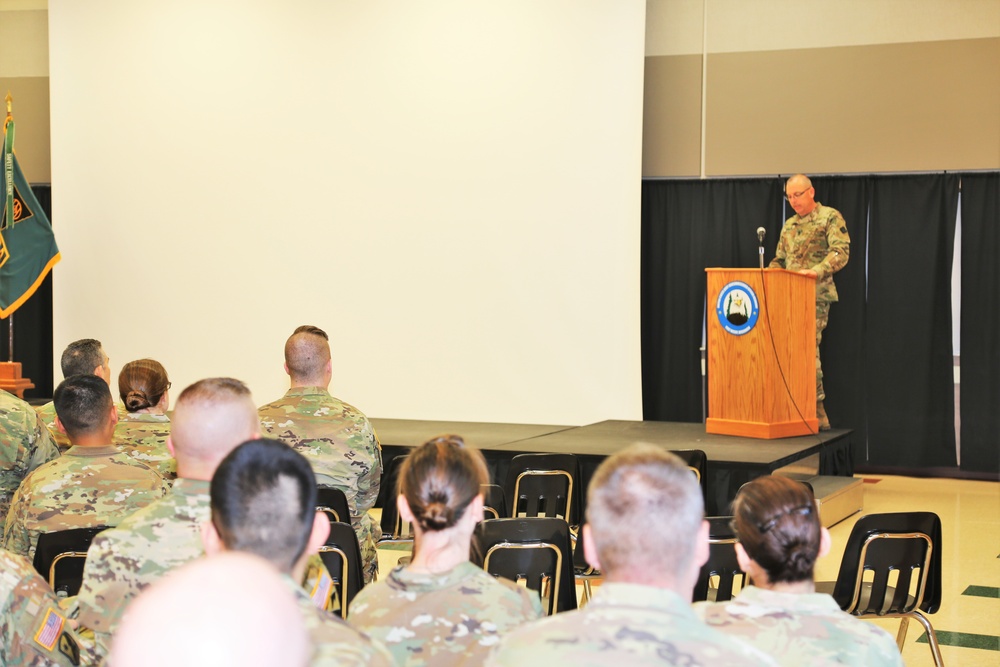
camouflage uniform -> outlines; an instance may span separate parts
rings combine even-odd
[[[126,416],[119,421],[114,432],[114,444],[120,450],[154,469],[168,482],[172,482],[176,477],[176,461],[167,448],[166,441],[170,431],[170,421],[167,415],[140,413],[126,413]]]
[[[783,226],[775,257],[769,264],[769,268],[783,268],[793,271],[808,269],[816,271],[816,359],[817,401],[822,401],[825,397],[822,380],[823,376],[820,358],[820,344],[823,331],[827,326],[830,303],[838,301],[838,295],[832,276],[848,263],[850,250],[850,239],[844,219],[838,210],[817,203],[811,214],[801,217],[796,214],[787,219]]]
[[[59,452],[44,424],[29,404],[6,391],[0,390],[0,517],[6,517],[12,497],[26,475],[43,464],[58,457]]]
[[[373,429],[366,416],[357,409],[331,396],[324,387],[292,387],[283,398],[263,406],[259,410],[263,435],[281,440],[306,457],[315,472],[318,486],[338,488],[345,493],[351,510],[351,524],[357,534],[364,564],[364,581],[369,584],[377,571],[376,539],[380,529],[368,512],[373,506],[378,495],[382,469],[381,450]]]
[[[352,602],[349,613],[349,623],[384,644],[400,666],[413,667],[428,664],[481,665],[506,632],[542,616],[541,603],[535,593],[506,581],[497,579],[470,562],[464,562],[447,573],[435,575],[410,573],[403,567],[395,568],[385,581],[363,588]]]
[[[775,592],[750,586],[742,590],[735,599],[722,603],[697,603],[694,610],[709,626],[738,637],[776,658],[781,665],[859,665],[902,666],[903,662],[893,637],[883,629],[843,612],[832,597],[821,593],[803,594]]]
[[[526,667],[532,665],[570,664],[574,667],[607,666],[620,667],[672,665],[694,666],[699,665],[775,665],[770,658],[752,647],[708,627],[695,616],[689,603],[670,590],[648,586],[608,582],[599,587],[589,604],[581,610],[560,613],[507,635],[487,664],[497,666]]]
[[[117,628],[126,607],[141,591],[171,570],[203,555],[204,549],[200,533],[201,525],[210,519],[209,482],[182,478],[177,480],[167,495],[125,519],[115,528],[99,533],[88,551],[81,588],[76,603],[80,625],[93,631],[97,656],[107,655],[111,633]]]
[[[12,667],[50,667],[78,665],[80,661],[79,645],[74,631],[70,628],[53,592],[27,561],[16,555],[0,550],[0,665]]]
[[[284,579],[293,592],[304,618],[305,624],[314,648],[310,667],[393,667],[394,663],[390,654],[380,645],[347,624],[340,618],[318,608],[308,594],[289,577],[285,575]]]
[[[108,445],[103,447],[73,447],[59,458],[39,467],[25,478],[14,497],[5,523],[2,547],[32,559],[39,534],[70,529],[117,525],[122,519],[164,495],[169,487],[155,471]]]
[[[48,430],[53,440],[58,447],[60,452],[64,452],[72,446],[68,437],[57,428],[55,424],[56,412],[54,407],[54,403],[50,401],[44,405],[34,408]],[[127,413],[124,407],[121,403],[115,403],[119,419],[123,419]]]

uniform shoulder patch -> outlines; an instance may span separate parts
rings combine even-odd
[[[34,641],[51,653],[55,647],[65,623],[65,618],[50,608],[47,611],[42,623],[34,636]]]
[[[80,652],[79,647],[75,640],[67,633],[64,632],[59,639],[59,651],[68,658],[72,665],[77,666],[80,664]]]

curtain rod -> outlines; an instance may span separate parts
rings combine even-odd
[[[988,169],[937,170],[915,171],[863,172],[811,172],[806,175],[811,177],[840,176],[900,176],[946,174],[959,174],[1000,173],[1000,169]],[[769,174],[725,175],[701,177],[695,176],[643,176],[641,180],[646,181],[688,181],[711,180],[735,180],[770,179],[777,178],[786,179],[794,175],[794,173],[780,173],[776,174]]]

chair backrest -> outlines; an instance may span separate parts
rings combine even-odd
[[[349,505],[345,493],[340,489],[329,487],[321,487],[317,489],[317,511],[322,511],[330,517],[331,522],[338,522],[351,523],[351,517]]]
[[[576,516],[579,505],[579,462],[574,454],[518,454],[511,459],[505,483],[505,493],[511,517],[560,517],[572,524],[577,523]]]
[[[707,456],[703,450],[694,450],[671,450],[672,453],[682,459],[696,477],[702,489],[703,498],[707,498]]]
[[[320,550],[320,557],[334,582],[334,590],[339,602],[339,612],[342,617],[346,618],[350,603],[364,585],[360,548],[356,534],[349,523],[341,522],[331,522],[331,531],[326,543]]]
[[[703,601],[711,599],[718,602],[731,600],[734,594],[734,586],[738,584],[737,592],[746,585],[746,574],[741,570],[737,561],[734,546],[737,540],[730,526],[731,516],[706,518],[709,523],[709,559],[702,567],[693,592],[693,601]],[[713,577],[718,577],[717,586],[711,586]]]
[[[521,582],[542,596],[543,606],[549,614],[577,608],[576,593],[568,524],[563,519],[542,517],[488,519],[478,525],[473,537],[473,561],[495,576],[501,576],[512,581]]]
[[[505,498],[503,488],[495,484],[482,484],[481,488],[484,498],[484,519],[490,519],[505,518],[507,515]]]
[[[75,529],[39,534],[33,564],[36,570],[50,585],[58,595],[73,596],[77,594],[81,585],[86,554],[92,541],[97,534],[108,528],[107,526]]]
[[[398,481],[399,470],[409,454],[402,454],[394,457],[389,463],[385,477],[385,482],[390,485],[382,511],[380,523],[382,537],[389,538],[412,537],[412,531],[408,524],[404,526],[396,505],[398,492]]]
[[[933,512],[901,512],[866,515],[857,521],[848,539],[833,595],[842,609],[856,615],[907,613],[916,609],[935,614],[941,604],[941,588],[942,541],[940,518]]]

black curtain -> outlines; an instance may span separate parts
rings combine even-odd
[[[879,177],[873,181],[869,230],[868,299],[866,345],[868,433],[869,465],[916,468],[955,466],[953,350],[951,320],[951,275],[959,178],[953,174]]]
[[[966,174],[961,176],[961,219],[962,231],[961,254],[962,277],[961,282],[962,304],[960,341],[961,368],[960,425],[961,469],[971,471],[1000,472],[1000,259],[1000,173]]]
[[[817,200],[840,211],[846,222],[851,239],[850,261],[834,278],[840,300],[832,305],[828,324],[821,346],[826,394],[825,407],[834,428],[847,428],[855,431],[853,461],[864,461],[866,457],[864,449],[868,427],[866,405],[865,380],[866,282],[868,219],[868,210],[872,186],[872,176],[854,176],[850,177],[817,177],[812,179]],[[786,205],[786,218],[795,213]]]
[[[53,354],[52,273],[50,273],[36,291],[34,295],[13,314],[14,326],[14,350],[13,361],[22,363],[22,376],[30,378],[36,388],[24,391],[25,399],[49,399],[53,390]],[[45,214],[51,220],[51,185],[33,185],[31,189]],[[0,321],[0,357],[4,361],[9,360],[9,318]]]
[[[641,317],[643,408],[644,419],[698,423],[703,418],[700,355],[705,309],[706,267],[752,267],[757,265],[757,226],[764,226],[772,239],[781,225],[781,182],[777,179],[730,179],[709,181],[644,181],[642,186]]]

